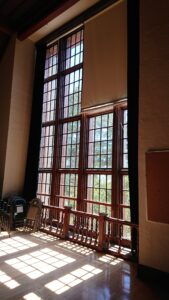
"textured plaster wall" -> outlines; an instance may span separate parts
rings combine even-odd
[[[110,102],[119,99],[127,97],[127,0],[121,0],[116,3],[100,14],[91,19],[85,23],[84,38],[84,74],[83,87],[82,108],[85,108]]]
[[[32,98],[33,74],[34,70],[35,50],[34,44],[28,40],[21,42],[17,40],[15,42],[14,54],[13,71],[11,84],[10,105],[10,110],[8,109],[7,115],[8,123],[8,130],[7,137],[4,173],[3,184],[3,188],[2,192],[3,196],[7,196],[9,194],[17,194],[22,193],[22,188],[23,188],[25,172],[27,153],[28,140],[29,132]]]
[[[1,135],[0,140],[0,195],[1,197],[3,187],[4,173],[5,164],[6,156],[7,138],[8,134],[10,105],[11,101],[12,81],[13,71],[14,57],[15,41],[15,37],[12,37],[0,62],[0,131]]]
[[[139,251],[140,253],[140,263],[163,271],[169,271],[169,225],[161,223],[153,222],[148,221],[147,214],[147,201],[146,178],[145,153],[151,149],[169,149],[169,1],[165,0],[163,1],[141,0],[140,3],[140,85],[139,108],[139,211],[140,233]],[[158,208],[163,204],[163,198]]]

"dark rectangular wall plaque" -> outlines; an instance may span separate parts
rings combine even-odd
[[[169,149],[164,151],[151,151],[146,153],[146,168],[147,190],[147,204],[148,216],[148,220],[156,222],[165,223],[169,223]]]

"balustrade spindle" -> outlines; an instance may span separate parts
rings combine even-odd
[[[70,215],[72,207],[70,206],[64,206],[65,211],[64,213],[63,228],[62,236],[64,239],[68,239],[69,235],[69,231]]]
[[[99,216],[99,242],[98,249],[99,251],[103,251],[107,249],[106,236],[106,225],[105,221],[107,214],[105,213],[100,213]]]

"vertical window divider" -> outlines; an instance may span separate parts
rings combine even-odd
[[[122,212],[120,206],[120,202],[122,197],[121,178],[120,172],[122,168],[122,149],[123,145],[122,136],[122,125],[123,112],[122,108],[118,108],[117,112],[118,124],[118,131],[117,129],[118,141],[119,141],[117,144],[117,183],[116,187],[117,193],[116,203],[117,209],[117,218],[121,218],[123,217]]]
[[[85,195],[84,195],[86,188],[85,171],[84,173],[86,162],[88,152],[86,150],[85,152],[87,142],[86,139],[86,133],[85,135],[86,129],[85,131],[86,123],[86,118],[85,114],[82,114],[81,117],[81,122],[80,135],[80,139],[79,158],[79,166],[78,175],[79,173],[78,180],[78,186],[77,199],[78,197],[77,206],[77,210],[83,211],[84,209],[84,202],[83,200]]]
[[[58,171],[61,162],[60,161],[61,157],[60,152],[60,146],[59,148],[60,142],[61,132],[60,118],[60,114],[61,108],[60,110],[61,104],[61,99],[60,95],[61,81],[60,73],[61,69],[61,50],[59,46],[58,57],[58,67],[57,86],[56,106],[55,121],[55,133],[54,146],[53,165],[52,174],[51,193],[51,199],[50,204],[58,206],[59,204],[59,199],[54,196],[57,195],[58,195],[60,191],[60,174]]]
[[[116,202],[117,192],[116,188],[117,178],[117,130],[118,126],[117,111],[116,107],[114,108],[113,121],[113,139],[112,156],[112,217],[116,217],[117,213],[116,208]]]
[[[121,114],[121,110],[118,106],[114,108],[113,129],[113,143],[112,170],[112,217],[116,218],[120,218],[119,211],[119,207],[120,187],[120,177],[119,173],[120,169],[120,165],[121,145],[121,137],[120,122],[119,118]],[[112,239],[114,240],[118,239],[118,234],[119,234],[118,230],[118,226],[114,225],[115,226],[112,225],[111,231],[112,235]]]

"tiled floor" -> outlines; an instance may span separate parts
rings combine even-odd
[[[108,300],[112,299],[119,300],[126,300],[130,299],[137,300],[162,300],[169,299],[169,294],[167,291],[158,289],[158,287],[151,287],[139,280],[136,276],[136,267],[135,265],[109,255],[101,254],[87,248],[40,233],[30,235],[22,232],[13,234],[10,239],[2,232],[0,236],[0,300],[4,300],[8,299],[17,300],[21,299],[32,300],[72,299],[75,300]]]

